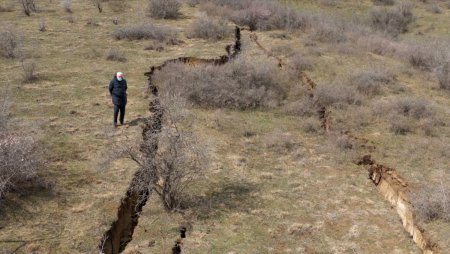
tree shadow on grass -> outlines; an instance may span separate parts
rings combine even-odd
[[[256,184],[245,182],[234,182],[232,183],[226,183],[206,193],[206,195],[199,197],[194,197],[190,206],[190,208],[197,217],[199,219],[208,219],[220,217],[222,214],[230,212],[250,212],[251,208],[255,207],[258,202],[253,194],[260,188]]]

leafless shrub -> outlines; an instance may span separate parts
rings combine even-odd
[[[443,64],[438,70],[437,74],[439,82],[439,85],[441,89],[450,90],[450,62],[446,62],[448,63]]]
[[[382,87],[392,82],[394,78],[391,74],[385,72],[369,70],[354,74],[350,78],[350,83],[355,86],[358,92],[367,96],[372,96],[381,94]]]
[[[160,41],[166,41],[176,39],[176,31],[170,27],[158,25],[148,24],[143,24],[139,25],[133,25],[120,28],[114,31],[113,37],[118,40],[124,39],[133,40],[152,39]]]
[[[312,37],[313,39],[321,42],[334,43],[339,43],[343,42],[347,40],[344,24],[337,24],[336,21],[335,21],[323,19],[314,25],[313,29],[313,33]]]
[[[432,13],[436,14],[440,14],[442,13],[442,9],[436,4],[431,4],[433,5],[427,6],[426,10]]]
[[[164,46],[160,44],[150,44],[146,46],[145,46],[144,50],[153,50],[159,52],[164,51]]]
[[[154,18],[167,19],[175,19],[179,17],[181,15],[180,10],[181,6],[181,2],[178,0],[149,0],[148,12],[150,16]]]
[[[106,59],[111,61],[126,62],[127,60],[127,59],[124,52],[116,48],[111,48],[108,52],[106,58]]]
[[[338,108],[342,107],[346,105],[356,105],[360,104],[362,100],[360,96],[349,86],[338,84],[333,84],[331,85],[322,85],[317,88],[315,95],[315,102],[318,106],[323,107],[333,106]]]
[[[35,73],[36,69],[36,64],[34,60],[33,59],[29,59],[27,60],[23,60],[21,64],[22,64],[23,74],[23,82],[26,83],[30,83],[38,79]]]
[[[206,17],[202,17],[195,20],[190,27],[188,32],[188,36],[192,38],[198,38],[210,40],[214,41],[221,40],[225,38],[230,35],[232,31],[225,21],[220,19],[219,20]]]
[[[41,19],[39,22],[39,31],[43,32],[46,31],[46,23],[44,19]]]
[[[4,4],[0,5],[0,12],[11,12],[13,11],[13,7],[12,6],[2,5]]]
[[[405,96],[393,98],[385,102],[377,102],[373,108],[375,115],[383,117],[388,121],[390,128],[394,133],[403,135],[416,130],[421,130],[425,132],[425,134],[432,134],[433,128],[437,125],[442,125],[442,122],[436,114],[436,108],[428,100],[418,97]]]
[[[411,10],[413,6],[403,3],[393,8],[388,8],[384,7],[380,8],[372,9],[370,13],[370,21],[372,26],[376,29],[384,32],[391,35],[395,36],[408,30],[408,25],[415,19]]]
[[[309,98],[304,98],[306,99],[300,99],[287,103],[283,108],[284,113],[295,116],[304,117],[310,117],[316,114],[317,112],[317,108],[314,104],[314,101]]]
[[[445,3],[445,6],[448,8],[446,9],[450,9],[450,1],[447,0]]]
[[[12,133],[2,132],[0,135],[0,161],[3,163],[0,163],[0,199],[4,198],[4,197],[8,191],[18,188],[20,184],[37,179],[37,172],[39,164],[39,159],[35,151],[36,147],[36,143],[33,138]]]
[[[266,147],[271,150],[277,153],[278,154],[287,154],[293,150],[295,148],[296,144],[293,139],[292,135],[290,133],[284,132],[278,129],[277,129],[272,132],[266,135],[263,139],[263,141]]]
[[[402,97],[397,100],[393,106],[395,111],[401,115],[413,118],[417,120],[429,117],[434,114],[434,112],[431,106],[429,101],[421,98],[413,97]]]
[[[441,183],[440,185],[426,186],[420,190],[412,194],[411,198],[411,202],[413,206],[414,210],[416,214],[419,219],[425,222],[430,222],[434,220],[444,220],[450,223],[450,190],[449,186]]]
[[[297,53],[290,58],[290,65],[289,65],[294,71],[298,73],[301,72],[308,70],[312,70],[313,69],[313,65],[312,60],[308,57],[301,54]]]
[[[286,95],[283,88],[284,84],[284,78],[280,75],[275,63],[266,58],[247,60],[249,59],[240,58],[221,66],[215,66],[201,65],[192,69],[180,64],[173,64],[167,67],[163,71],[155,73],[155,81],[164,89],[176,89],[182,91],[182,95],[192,103],[203,106],[207,106],[217,108],[233,108],[237,109],[260,108],[270,108],[279,105]]]
[[[160,195],[164,205],[169,210],[176,210],[186,208],[186,197],[189,197],[188,192],[193,182],[201,176],[202,172],[206,169],[207,161],[206,148],[201,146],[196,138],[190,133],[175,128],[168,123],[163,129],[159,137],[158,157],[156,159],[158,165],[157,175],[160,181],[153,186],[156,193]]]
[[[24,13],[28,16],[30,16],[32,12],[36,12],[37,11],[36,4],[35,0],[20,0],[23,8]]]
[[[4,25],[0,27],[0,56],[7,58],[13,58],[18,56],[18,51],[21,44],[21,37],[19,36],[19,32],[15,30],[12,26],[8,25]]]
[[[72,1],[70,0],[61,0],[61,6],[64,10],[64,11],[68,13],[72,13]]]
[[[258,1],[254,0],[239,1],[229,0],[214,0],[202,5],[202,10],[206,11],[211,16],[221,16],[229,19],[237,24],[249,27],[251,31],[258,29],[264,30],[285,29],[291,30],[294,29],[304,29],[312,26],[314,22],[314,16],[305,12],[299,12],[273,1],[263,0]]]
[[[436,50],[437,45],[431,43],[429,44],[414,44],[409,47],[407,51],[405,51],[407,61],[414,67],[422,70],[431,71],[434,67],[438,65],[440,60],[439,60],[441,53]]]
[[[395,0],[372,0],[372,2],[376,5],[386,5],[391,6],[395,4]]]

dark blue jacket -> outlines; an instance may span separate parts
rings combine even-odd
[[[122,81],[118,81],[116,77],[114,76],[109,85],[109,91],[111,95],[113,104],[121,106],[125,106],[127,102],[127,92],[126,94],[127,87],[127,83],[125,79],[122,79]]]

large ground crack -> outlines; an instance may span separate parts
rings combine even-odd
[[[193,57],[182,57],[168,60],[158,66],[152,66],[149,72],[144,73],[148,78],[148,88],[154,98],[149,104],[149,110],[151,114],[145,121],[142,133],[143,141],[141,145],[140,150],[144,156],[144,161],[139,169],[134,175],[129,187],[124,198],[122,198],[120,207],[118,208],[117,219],[112,223],[110,228],[103,236],[99,245],[99,249],[101,253],[110,254],[116,254],[123,251],[132,239],[134,230],[137,225],[140,214],[147,201],[151,194],[150,188],[147,187],[157,180],[153,174],[156,164],[152,163],[158,149],[158,135],[162,129],[163,109],[158,96],[158,90],[153,81],[153,76],[155,72],[161,70],[170,63],[180,62],[186,64],[203,64],[222,65],[234,58],[241,52],[241,37],[240,28],[236,26],[234,44],[226,47],[227,54],[219,57],[220,58],[204,59]]]
[[[384,197],[396,210],[402,221],[404,229],[410,234],[417,246],[421,249],[424,254],[440,254],[442,252],[437,243],[433,241],[423,228],[418,223],[415,217],[414,211],[408,197],[409,190],[407,182],[400,175],[396,170],[377,163],[371,159],[371,155],[366,155],[356,164],[368,166],[369,177]],[[352,134],[349,130],[338,133],[338,135],[347,137],[362,148],[372,151],[376,149],[375,144],[366,138]],[[326,134],[331,133],[331,112],[326,106],[316,105],[318,108],[317,112],[323,129]],[[317,85],[306,73],[302,72],[299,75],[302,83],[311,92],[310,97],[314,98],[314,91]],[[262,51],[269,57],[273,57],[277,59],[279,68],[284,68],[283,59],[274,56],[263,46],[259,43],[256,35],[253,35],[251,38]]]

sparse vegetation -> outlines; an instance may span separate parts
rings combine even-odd
[[[188,36],[194,38],[198,38],[210,40],[214,41],[221,40],[225,38],[231,34],[232,30],[224,20],[220,20],[212,19],[207,17],[203,17],[195,20],[192,24],[188,32]]]
[[[414,17],[412,11],[412,7],[410,4],[402,3],[395,7],[388,8],[386,7],[381,7],[371,10],[370,15],[370,21],[372,26],[376,29],[384,32],[391,35],[396,36],[401,33],[408,31],[408,25],[414,21]]]
[[[150,24],[142,24],[140,25],[133,25],[120,28],[114,31],[113,36],[115,39],[120,40],[124,39],[131,40],[136,40],[151,39],[161,41],[167,41],[176,39],[176,31],[172,28],[166,26],[162,26]]]
[[[18,56],[19,51],[19,47],[21,43],[21,39],[19,35],[19,32],[11,26],[9,25],[2,25],[4,26],[0,26],[0,56],[7,58],[13,58]]]
[[[116,48],[111,48],[108,52],[106,58],[106,59],[111,61],[126,62],[127,60],[127,59],[124,52]]]
[[[33,138],[18,131],[11,131],[8,127],[8,122],[10,118],[9,113],[9,103],[7,95],[2,93],[0,100],[0,161],[2,162],[0,165],[0,201],[5,198],[5,194],[13,190],[21,191],[21,184],[28,183],[32,183],[38,180],[37,172],[40,164],[40,159],[36,151],[37,144]]]
[[[34,60],[32,59],[26,59],[28,60],[23,60],[21,64],[22,64],[23,74],[23,82],[26,83],[30,83],[38,79],[37,78],[35,71],[36,71],[36,64]]]
[[[149,15],[154,18],[167,19],[175,19],[179,17],[181,13],[180,14],[181,2],[178,0],[149,0],[148,11]]]
[[[423,221],[430,222],[436,220],[441,220],[450,221],[450,188],[442,183],[435,186],[426,186],[421,189],[413,194],[411,200],[413,206],[418,218]]]
[[[277,75],[276,66],[273,62],[262,59],[258,61],[251,61],[244,59],[238,59],[220,67],[214,66],[200,66],[194,69],[190,70],[179,64],[172,65],[156,75],[155,79],[166,89],[180,90],[183,96],[193,103],[203,106],[218,108],[234,108],[238,109],[259,108],[270,108],[279,105],[285,96],[285,92],[283,88],[283,79]]]
[[[362,71],[364,72],[357,73],[351,76],[350,81],[352,85],[356,87],[357,91],[367,96],[374,96],[380,94],[383,86],[390,84],[393,80],[393,75],[379,71]]]

